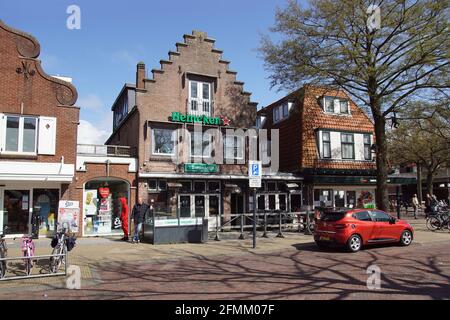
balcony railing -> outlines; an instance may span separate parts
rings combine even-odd
[[[213,109],[214,103],[212,100],[208,100],[199,98],[190,98],[188,101],[188,113],[192,115],[199,116],[204,115],[210,117],[213,115]]]
[[[118,157],[136,157],[136,149],[128,146],[103,145],[98,145],[80,144],[77,147],[77,155],[94,156],[99,156],[107,157],[105,156]]]

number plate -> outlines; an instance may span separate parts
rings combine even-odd
[[[330,238],[325,236],[321,236],[320,239],[320,241],[330,241]]]

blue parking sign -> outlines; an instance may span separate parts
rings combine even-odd
[[[252,176],[259,176],[259,165],[257,164],[253,164],[252,167]]]

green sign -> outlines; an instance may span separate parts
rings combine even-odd
[[[189,164],[185,164],[184,169],[185,173],[214,173],[218,172],[218,166],[215,164],[195,163],[187,163]]]
[[[178,112],[172,112],[172,116],[170,117],[170,121],[174,122],[185,123],[200,123],[204,125],[208,125],[227,126],[230,124],[230,120],[226,117],[209,117],[205,115],[198,116],[196,115],[182,114]]]

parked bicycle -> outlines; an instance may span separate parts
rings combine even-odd
[[[75,237],[69,235],[69,229],[66,223],[62,227],[61,231],[58,231],[55,236],[52,240],[51,245],[53,248],[52,255],[54,256],[50,258],[50,272],[57,273],[61,267],[65,263],[65,259],[67,252],[72,250],[75,245]]]
[[[426,225],[429,230],[433,231],[447,229],[450,231],[450,212],[446,211],[441,211],[439,210],[436,214],[432,215],[429,215],[426,220]]]
[[[4,259],[5,258],[7,257],[7,245],[5,237],[5,233],[8,228],[9,227],[5,226],[2,234],[0,234],[0,258]],[[4,277],[6,273],[7,265],[6,261],[4,261],[2,260],[0,264],[0,279],[4,278]]]
[[[34,264],[33,258],[35,254],[35,246],[33,241],[30,235],[26,236],[23,236],[21,240],[21,246],[24,258],[24,261],[26,273],[27,276],[31,275]]]
[[[304,215],[298,214],[298,231],[301,232],[305,232],[308,226],[308,224],[306,220],[306,215]],[[312,214],[310,214],[309,221],[309,233],[313,233],[315,228],[315,224],[314,215]]]

